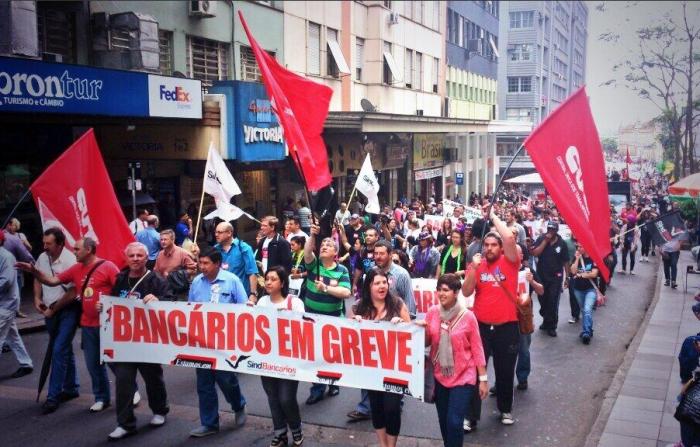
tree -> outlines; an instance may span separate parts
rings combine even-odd
[[[688,3],[682,2],[679,20],[667,12],[660,18],[655,18],[655,25],[638,28],[636,32],[639,47],[636,55],[615,65],[612,70],[621,74],[621,78],[607,81],[604,85],[613,85],[619,82],[659,108],[662,121],[669,134],[664,137],[665,143],[669,145],[673,155],[675,178],[696,172],[698,167],[694,151],[697,127],[700,122],[700,100],[697,96],[700,78],[700,54],[698,47],[700,36],[700,23],[688,8]],[[613,31],[600,34],[599,39],[611,43],[616,43],[621,36]],[[637,6],[628,2],[627,9]]]
[[[618,143],[616,139],[614,138],[609,137],[605,137],[601,139],[601,145],[605,153],[609,154],[611,155],[616,153],[618,148]]]

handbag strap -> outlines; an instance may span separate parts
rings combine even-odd
[[[141,277],[131,289],[128,294],[130,296],[139,285],[151,272],[150,270],[147,270],[145,274],[141,276]]]
[[[81,290],[81,298],[85,290],[92,275],[99,266],[106,262],[105,260],[98,260],[86,276],[83,282]]]

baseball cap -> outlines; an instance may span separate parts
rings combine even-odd
[[[429,232],[421,232],[419,235],[419,241],[420,241],[432,238]]]
[[[353,219],[358,219],[360,216],[359,215],[355,213],[356,214],[352,214],[350,218]]]
[[[557,231],[559,230],[559,226],[558,222],[554,221],[548,221],[547,224],[547,231],[552,230]]]

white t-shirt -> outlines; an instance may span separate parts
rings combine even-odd
[[[345,226],[349,224],[350,216],[351,216],[350,211],[346,209],[345,213],[344,213],[340,211],[342,210],[338,209],[335,214],[335,221],[340,221],[341,225]]]
[[[289,303],[288,301],[291,297],[291,310],[296,312],[303,313],[305,312],[304,304],[302,300],[296,297],[289,296],[284,300],[278,303],[272,303],[269,295],[265,295],[258,300],[256,305],[263,307],[273,307],[279,310],[284,310],[289,309]]]
[[[132,233],[135,234],[139,231],[140,231],[147,228],[147,223],[138,218],[136,218],[129,223],[129,227]]]
[[[262,270],[263,272],[267,272],[268,260],[268,247],[270,243],[272,240],[272,238],[266,238],[264,241],[262,249]]]
[[[50,264],[49,258],[47,252],[42,252],[38,258],[35,266],[40,271],[49,276],[55,276],[67,270],[73,265],[77,263],[76,259],[73,253],[64,247],[59,257]],[[60,299],[67,289],[75,286],[71,283],[69,284],[64,284],[65,288],[59,285],[51,287],[46,285],[42,285],[42,300],[45,305],[49,306]]]

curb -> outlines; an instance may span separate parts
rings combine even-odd
[[[662,271],[663,265],[660,261],[656,274],[656,281],[654,295],[647,308],[644,317],[641,322],[637,332],[627,345],[627,349],[622,362],[618,368],[609,387],[604,396],[598,416],[590,429],[589,434],[584,444],[584,447],[596,447],[599,443],[606,426],[614,405],[624,384],[627,373],[637,353],[639,346],[648,326],[657,304],[660,298]]]
[[[17,323],[18,329],[20,335],[33,333],[42,331],[46,329],[46,325],[43,319],[31,320]]]

